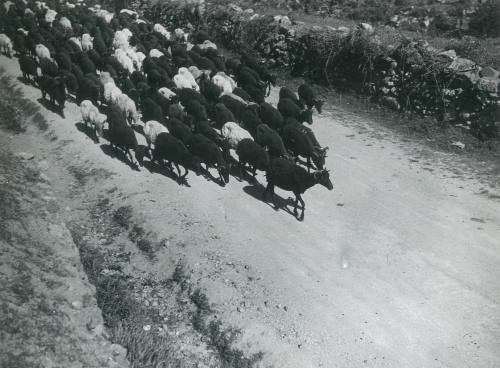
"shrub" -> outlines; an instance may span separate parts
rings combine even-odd
[[[440,31],[446,32],[451,31],[455,29],[456,23],[453,18],[450,17],[446,12],[440,11],[435,14],[433,20],[431,24],[432,27]]]
[[[494,37],[500,37],[500,2],[497,0],[489,0],[484,3],[480,5],[475,13],[471,17],[469,24],[469,28],[472,33],[479,36]]]
[[[363,4],[359,4],[355,9],[351,11],[349,17],[353,19],[363,21],[376,23],[379,22],[387,22],[394,13],[390,2],[381,0],[368,0]]]

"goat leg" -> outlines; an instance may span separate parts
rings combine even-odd
[[[300,194],[298,194],[296,198],[297,198],[297,200],[301,203],[302,209],[301,215],[299,219],[303,219],[304,218],[305,208],[305,203],[302,198]]]
[[[299,196],[297,194],[295,199],[294,206],[294,212],[293,212],[296,217],[297,217],[298,213],[297,209],[299,200]]]
[[[175,163],[175,166],[177,170],[178,176],[180,179],[181,175],[181,171],[177,163]]]

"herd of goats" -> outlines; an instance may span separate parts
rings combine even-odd
[[[16,54],[24,80],[40,88],[42,95],[63,117],[65,101],[70,98],[79,103],[83,121],[89,134],[97,141],[104,135],[115,152],[122,151],[130,165],[139,170],[147,156],[152,165],[167,168],[174,175],[172,164],[176,167],[178,180],[184,180],[190,169],[198,175],[202,172],[222,185],[228,183],[232,164],[239,164],[241,177],[248,175],[254,183],[257,170],[266,172],[267,185],[263,195],[264,201],[270,194],[274,202],[274,186],[295,194],[294,215],[301,220],[304,216],[305,204],[301,196],[307,189],[317,184],[333,189],[328,170],[324,169],[327,147],[321,147],[311,129],[303,123],[312,124],[313,107],[321,114],[322,103],[308,84],[301,85],[296,93],[285,87],[280,89],[277,108],[264,101],[277,79],[248,49],[237,57],[225,58],[205,30],[196,30],[188,34],[180,28],[170,32],[159,24],[153,24],[141,19],[136,12],[126,9],[114,14],[97,5],[89,6],[78,0],[73,3],[51,2],[52,9],[44,2],[29,0],[4,1],[0,14],[0,50],[9,56]],[[216,168],[219,179],[212,177],[208,168]],[[141,137],[145,138],[146,144],[139,144]],[[302,212],[298,216],[299,201]],[[183,175],[179,165],[186,171]]]

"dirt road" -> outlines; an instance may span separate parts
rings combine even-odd
[[[44,110],[62,145],[57,150],[64,164],[106,169],[113,173],[104,186],[88,191],[88,197],[93,198],[116,185],[123,194],[120,201],[132,207],[150,230],[169,240],[170,246],[159,250],[155,261],[133,264],[136,270],[159,276],[181,259],[192,271],[192,277],[206,293],[220,319],[241,329],[243,334],[239,344],[244,350],[265,352],[263,364],[278,367],[500,367],[498,344],[500,340],[500,202],[493,188],[481,183],[454,157],[425,151],[413,142],[402,142],[381,128],[339,108],[333,108],[314,118],[313,128],[321,143],[330,147],[326,165],[333,175],[334,191],[315,186],[303,196],[307,207],[304,221],[300,222],[283,209],[277,210],[260,200],[262,189],[234,179],[225,187],[192,174],[188,177],[189,186],[182,186],[161,174],[147,171],[135,172],[119,160],[108,155],[74,126],[80,119],[78,107],[70,103],[65,110],[66,119]],[[19,76],[17,61],[1,56],[0,63],[11,76]],[[26,96],[38,99],[41,93],[32,87],[20,84]],[[277,190],[277,194],[286,199],[291,194]],[[270,99],[275,102],[278,93],[275,89]]]

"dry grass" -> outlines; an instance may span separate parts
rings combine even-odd
[[[157,280],[152,274],[148,275],[126,272],[130,258],[121,256],[128,249],[138,248],[150,262],[155,262],[155,254],[161,242],[141,225],[135,223],[135,217],[131,206],[124,205],[116,209],[112,205],[113,201],[107,198],[98,201],[90,212],[92,221],[82,227],[82,222],[75,222],[70,228],[75,243],[79,247],[81,260],[86,273],[96,289],[98,305],[101,309],[112,341],[127,348],[127,358],[133,368],[193,367],[197,366],[239,368],[252,367],[262,356],[258,355],[248,358],[241,350],[231,348],[237,336],[235,330],[210,323],[209,320],[213,314],[209,300],[202,290],[193,286],[185,267],[181,264],[177,265],[168,279]],[[186,354],[182,347],[194,341],[202,341],[207,352],[203,354]],[[94,234],[104,235],[105,239],[101,239],[106,246],[100,246],[95,243]],[[190,337],[174,334],[178,327],[185,331],[188,325],[191,329],[183,333]],[[154,305],[150,299],[156,300]],[[170,316],[167,321],[165,315]]]

